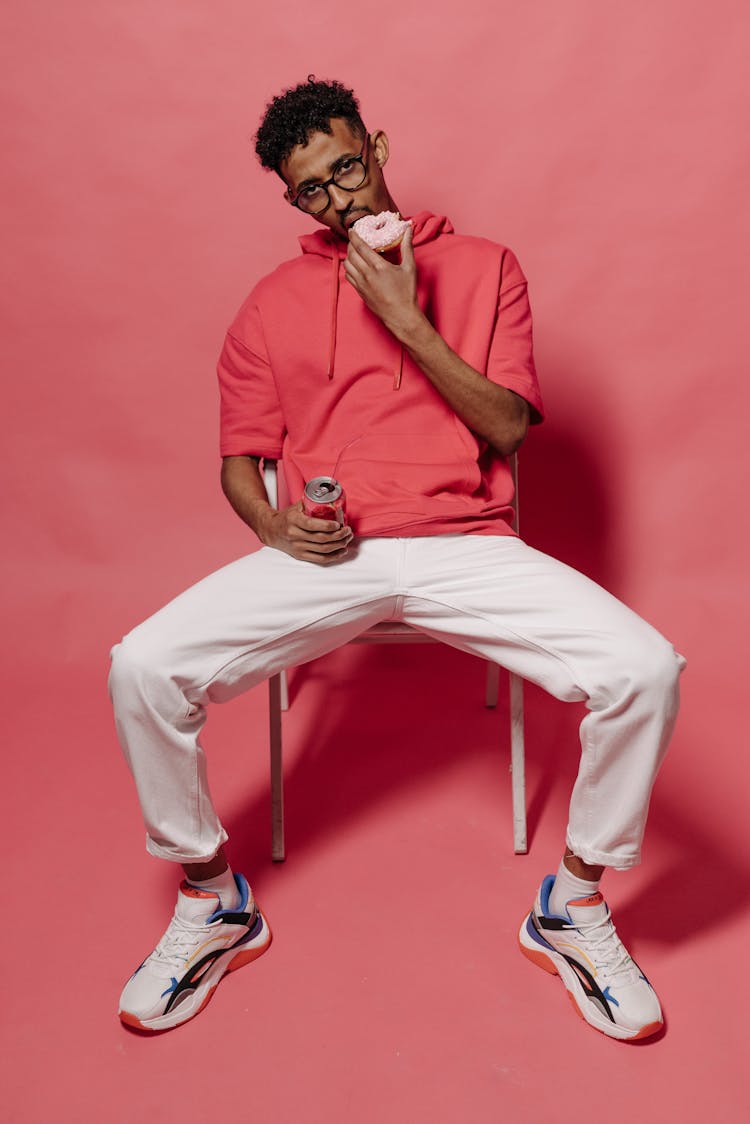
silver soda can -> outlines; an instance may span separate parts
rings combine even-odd
[[[321,476],[313,479],[304,486],[303,503],[305,513],[312,517],[337,521],[342,527],[346,519],[346,498],[344,490],[340,483],[331,477]]]

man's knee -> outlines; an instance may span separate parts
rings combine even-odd
[[[677,654],[671,644],[655,630],[649,628],[648,632],[619,638],[625,643],[613,645],[608,657],[601,666],[601,678],[591,695],[592,710],[629,705],[635,699],[646,700],[653,709],[674,710],[679,704],[679,676],[685,664],[683,657]]]
[[[643,641],[630,654],[628,676],[631,692],[638,695],[644,695],[653,699],[656,705],[664,705],[669,708],[678,706],[679,694],[679,676],[686,663],[669,642],[657,632],[652,631],[650,636]]]
[[[681,672],[685,665],[685,659],[678,654],[670,643],[663,637],[659,636],[657,640],[650,646],[649,657],[645,662],[645,675],[647,683],[651,684],[657,691],[668,694],[674,693],[677,688]]]
[[[157,652],[135,632],[129,634],[120,642],[114,645],[110,653],[111,665],[108,683],[110,696],[115,704],[122,703],[129,697],[142,694],[150,682],[160,679],[160,659]]]

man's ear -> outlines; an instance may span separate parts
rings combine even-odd
[[[387,162],[389,155],[389,142],[386,133],[380,129],[371,134],[370,144],[378,166],[382,168]]]

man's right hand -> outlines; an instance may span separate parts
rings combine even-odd
[[[304,511],[302,501],[285,509],[277,510],[269,507],[258,521],[257,533],[263,544],[280,550],[300,560],[327,566],[344,558],[353,537],[351,527],[341,526],[334,520],[326,520],[309,516]]]

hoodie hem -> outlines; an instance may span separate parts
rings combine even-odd
[[[366,527],[355,531],[355,540],[369,538],[401,538],[432,537],[444,535],[474,535],[518,537],[517,533],[508,522],[501,518],[491,520],[474,519],[470,520],[436,522],[436,521],[413,522],[383,527],[382,529]]]

